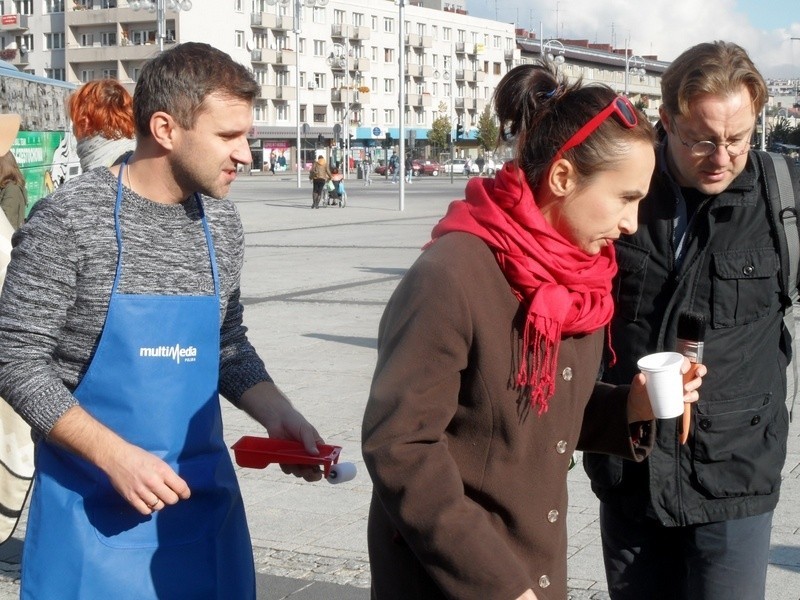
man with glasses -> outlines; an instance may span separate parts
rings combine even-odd
[[[769,213],[764,174],[751,147],[757,116],[767,100],[767,86],[744,49],[732,43],[718,42],[695,45],[676,59],[663,74],[660,119],[662,139],[650,192],[640,206],[638,232],[622,236],[616,245],[619,269],[614,288],[616,303],[610,340],[617,361],[607,360],[602,379],[623,385],[637,372],[636,360],[652,352],[677,349],[680,315],[690,311],[705,329],[703,362],[708,368],[698,402],[693,406],[685,444],[681,418],[657,421],[657,444],[649,458],[640,463],[594,454],[584,455],[584,465],[601,502],[600,517],[605,565],[611,599],[684,600],[764,599],[773,509],[777,504],[788,431],[788,413],[785,405],[787,345],[784,335],[779,253]]]

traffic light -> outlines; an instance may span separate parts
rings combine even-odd
[[[457,141],[461,139],[463,137],[464,131],[463,125],[459,121],[456,126],[456,139]]]
[[[385,146],[387,149],[392,147],[393,145],[393,139],[391,134],[387,132],[385,136]]]

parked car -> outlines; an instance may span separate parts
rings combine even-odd
[[[464,169],[465,159],[452,159],[444,162],[442,166],[442,172],[449,174],[452,169],[453,174],[464,174]],[[470,174],[479,174],[479,169],[473,161],[470,170]]]
[[[381,176],[386,176],[387,167],[385,161],[381,160],[379,164],[374,168],[374,174]],[[388,174],[392,176],[394,169],[390,165],[388,168]]]
[[[413,175],[418,176],[422,174],[433,176],[438,176],[441,170],[441,166],[438,162],[430,160],[413,160],[412,163]]]

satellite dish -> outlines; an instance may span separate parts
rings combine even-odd
[[[321,7],[323,7],[327,5],[329,1],[330,0],[316,0],[316,4]]]
[[[312,8],[317,4],[317,0],[305,0],[305,5],[310,8]]]
[[[247,42],[246,40],[245,46],[247,50],[248,51],[252,51],[253,47],[252,43],[249,39]]]
[[[277,0],[265,0],[267,5],[268,5],[272,6],[276,4]]]

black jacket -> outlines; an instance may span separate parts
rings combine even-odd
[[[682,447],[677,439],[680,419],[658,420],[657,444],[648,460],[638,464],[607,456],[585,455],[584,465],[600,500],[621,505],[635,513],[651,515],[668,527],[746,517],[772,510],[778,501],[781,469],[785,461],[789,411],[785,408],[787,352],[782,326],[783,310],[779,277],[779,256],[770,220],[762,176],[752,151],[745,169],[722,194],[702,200],[687,231],[685,256],[676,267],[672,239],[679,190],[662,170],[654,176],[648,197],[641,204],[637,234],[622,238],[617,245],[619,273],[615,281],[616,310],[611,329],[611,343],[618,361],[604,370],[604,381],[627,384],[637,371],[636,360],[651,352],[675,349],[678,314],[685,309],[701,313],[707,321],[703,362],[708,368],[692,418],[689,442]]]

